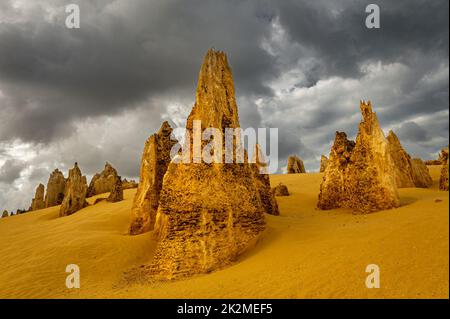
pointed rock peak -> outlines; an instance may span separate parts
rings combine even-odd
[[[204,59],[203,64],[200,70],[197,88],[195,105],[188,119],[187,128],[191,129],[193,126],[192,120],[201,120],[202,128],[210,127],[219,128],[234,128],[239,127],[239,123],[237,105],[235,99],[235,93],[231,68],[229,66],[225,53],[210,49],[207,53]]]
[[[167,122],[169,121],[164,121],[161,126],[158,132],[158,134],[165,134],[166,136],[167,132],[170,132],[169,135],[173,130],[169,123]]]

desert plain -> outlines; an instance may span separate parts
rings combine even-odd
[[[102,202],[87,207],[72,215],[59,218],[59,206],[0,219],[0,253],[2,264],[0,275],[0,298],[259,298],[449,298],[449,192],[439,191],[440,166],[428,166],[434,184],[429,188],[399,188],[401,207],[369,214],[355,214],[346,209],[316,210],[317,196],[323,173],[270,175],[272,187],[282,182],[289,188],[290,196],[277,198],[280,216],[266,215],[267,226],[260,239],[252,249],[242,255],[230,266],[210,273],[177,280],[153,280],[140,270],[151,262],[156,246],[151,232],[135,236],[128,236],[130,212],[136,189],[124,190],[124,200],[116,203]],[[77,264],[80,269],[80,289],[66,288],[67,264]],[[366,268],[368,264],[377,264],[380,270],[380,288],[368,289],[365,283],[367,277]],[[90,204],[103,195],[98,195],[87,199]]]

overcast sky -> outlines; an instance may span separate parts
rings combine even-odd
[[[410,155],[424,159],[435,158],[442,147],[448,145],[449,87],[449,4],[448,0],[359,1],[355,0],[313,1],[287,0],[283,1],[117,0],[0,0],[0,209],[28,208],[38,182],[47,183],[49,173],[56,167],[66,172],[76,160],[88,178],[102,169],[105,161],[111,162],[123,177],[137,178],[144,141],[159,128],[162,120],[169,120],[173,126],[183,126],[195,99],[195,88],[201,61],[208,48],[213,47],[226,52],[233,72],[242,127],[279,127],[280,172],[289,154],[296,154],[303,158],[308,170],[318,170],[320,154],[328,154],[336,130],[344,131],[354,139],[359,121],[359,99],[370,99],[384,130],[395,130]],[[81,29],[66,29],[65,6],[70,3],[80,4]],[[381,11],[381,29],[367,29],[365,8],[368,3],[377,3]]]

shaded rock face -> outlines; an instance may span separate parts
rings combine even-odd
[[[251,167],[252,166],[254,170],[254,177],[257,189],[259,193],[260,199],[264,207],[267,214],[275,215],[279,215],[279,211],[277,203],[274,195],[271,189],[267,163],[265,160],[261,150],[259,144],[256,143],[252,161]]]
[[[328,158],[326,156],[322,155],[321,156],[320,167],[320,171],[321,173],[325,172],[325,170],[328,164]]]
[[[432,186],[433,182],[432,178],[427,167],[424,162],[420,159],[419,158],[415,158],[411,160],[412,166],[412,171],[413,179],[415,187],[422,188],[428,188]]]
[[[319,208],[324,210],[337,208],[341,207],[346,198],[344,186],[345,175],[350,162],[351,155],[355,146],[355,142],[347,139],[346,133],[342,132],[336,132],[335,136],[335,140],[330,152],[330,156],[320,188],[318,207]]]
[[[360,106],[363,117],[355,143],[348,141],[344,133],[338,133],[330,155],[330,159],[320,190],[318,208],[323,209],[329,209],[341,207],[349,208],[359,213],[368,213],[398,207],[400,203],[394,175],[394,163],[390,155],[389,144],[380,127],[376,115],[372,110],[371,103],[361,102]]]
[[[277,196],[289,196],[290,194],[288,190],[287,186],[281,183],[278,184],[280,185],[275,186],[272,190],[274,195]]]
[[[107,200],[109,202],[113,203],[118,202],[123,200],[123,192],[122,181],[120,176],[117,176],[116,181]]]
[[[52,172],[49,178],[47,185],[47,192],[45,196],[45,207],[51,207],[56,206],[61,204],[64,198],[65,189],[66,185],[66,180],[62,172],[57,169]]]
[[[393,131],[390,131],[388,135],[387,139],[389,143],[389,148],[390,154],[395,165],[394,167],[395,177],[396,184],[398,188],[403,188],[416,187],[413,178],[413,169],[411,159],[409,155],[403,148],[398,138]]]
[[[8,211],[5,210],[4,212],[3,210],[2,217],[3,218],[9,217],[9,215]]]
[[[294,155],[293,156],[289,156],[288,161],[287,169],[287,173],[289,174],[306,173],[306,172],[303,161],[298,157]]]
[[[35,196],[32,200],[31,207],[31,211],[35,211],[37,210],[44,209],[45,207],[44,195],[45,191],[45,187],[43,184],[39,184],[39,185],[36,190],[35,195]]]
[[[128,181],[129,180],[125,179],[122,182],[122,187],[124,190],[129,189],[139,188],[138,187],[138,183],[136,181],[132,180]]]
[[[449,149],[447,148],[442,150],[441,154],[442,160],[442,165],[439,184],[439,189],[445,191],[449,191],[449,172],[448,168],[449,164]]]
[[[89,186],[87,193],[87,197],[91,197],[97,195],[111,192],[113,188],[116,183],[118,175],[117,171],[108,163],[106,163],[104,170],[100,173],[94,175]]]
[[[159,240],[151,268],[153,276],[167,279],[209,272],[228,265],[242,253],[254,245],[265,227],[264,214],[266,210],[262,202],[256,185],[253,168],[247,163],[231,163],[227,164],[215,163],[178,163],[171,162],[164,177],[155,226],[155,236]],[[239,128],[238,114],[231,71],[225,53],[209,50],[205,58],[200,71],[195,104],[186,124],[191,139],[185,142],[192,144],[193,120],[201,120],[202,128],[213,127],[223,132],[226,128]]]
[[[76,162],[74,168],[69,170],[69,176],[67,181],[66,188],[65,196],[61,205],[59,216],[67,216],[72,214],[82,209],[88,205],[85,199],[86,197],[88,187],[86,177],[82,175],[77,163]]]
[[[146,141],[141,161],[140,182],[133,202],[131,224],[129,230],[130,235],[137,235],[154,229],[154,224],[156,219],[156,215],[159,203],[159,199],[164,177],[171,159],[170,156],[170,151],[177,141],[170,138],[173,130],[170,126],[168,122],[164,122],[158,132],[154,134]]]

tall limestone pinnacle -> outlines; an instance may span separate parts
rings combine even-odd
[[[329,209],[341,207],[349,208],[357,212],[366,213],[398,207],[400,203],[395,177],[395,165],[390,152],[389,143],[380,127],[376,114],[372,109],[371,103],[361,101],[360,106],[363,119],[359,125],[359,131],[355,142],[347,141],[345,133],[338,133],[330,155],[330,160],[325,172],[320,189],[318,208],[323,209]]]
[[[413,176],[412,165],[410,156],[406,152],[403,148],[396,134],[391,130],[388,135],[387,139],[389,143],[389,147],[390,153],[395,164],[394,168],[396,184],[398,188],[402,188],[415,187]]]
[[[254,169],[247,163],[178,163],[171,161],[164,177],[157,213],[154,233],[158,242],[150,273],[156,277],[168,279],[213,271],[229,264],[245,251],[254,245],[265,226],[264,214],[266,209],[261,199],[254,176]],[[220,129],[240,127],[231,71],[225,53],[208,50],[200,71],[195,105],[187,121],[187,130],[192,130],[194,120],[201,120],[202,128],[211,127]]]
[[[48,181],[47,186],[47,191],[45,197],[45,208],[56,206],[61,204],[64,198],[65,189],[66,185],[66,180],[62,172],[57,169],[55,169],[51,174]]]
[[[44,199],[45,187],[43,184],[39,184],[37,188],[36,189],[35,196],[32,200],[31,207],[31,209],[29,210],[34,211],[46,208],[45,207],[45,203]]]
[[[88,205],[85,199],[86,197],[88,187],[86,177],[82,175],[81,171],[76,162],[74,168],[69,170],[69,175],[66,186],[65,196],[61,205],[59,213],[60,217],[70,215],[82,209]]]

